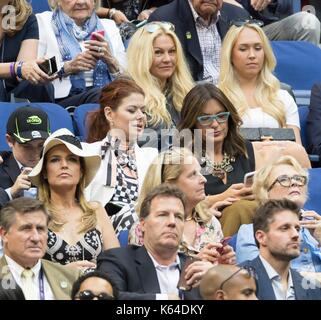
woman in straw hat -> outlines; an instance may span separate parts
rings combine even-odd
[[[96,258],[101,251],[120,246],[109,219],[101,205],[95,202],[87,202],[84,195],[84,189],[93,179],[100,165],[100,159],[98,155],[90,154],[83,149],[79,140],[67,129],[60,129],[51,135],[45,142],[42,156],[39,162],[29,175],[32,182],[38,187],[39,199],[43,201],[52,215],[52,219],[49,225],[48,244],[46,258],[64,264],[82,269],[95,267]]]

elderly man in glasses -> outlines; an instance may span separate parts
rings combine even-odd
[[[245,268],[232,265],[224,265],[220,264],[208,270],[200,282],[200,292],[204,300],[257,300],[256,294],[255,271],[251,268]]]
[[[290,267],[290,262],[300,255],[300,208],[293,202],[287,199],[281,200],[269,200],[258,209],[254,218],[254,232],[257,243],[259,247],[259,256],[253,260],[244,262],[243,267],[252,267],[255,271],[257,275],[257,295],[260,300],[321,300],[321,284],[315,279],[302,277],[299,273]]]

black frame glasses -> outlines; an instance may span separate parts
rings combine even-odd
[[[257,279],[257,276],[254,268],[250,266],[243,266],[238,269],[238,270],[233,273],[227,278],[223,281],[222,282],[219,287],[219,290],[223,290],[224,283],[225,284],[230,280],[238,274],[243,270],[247,272],[246,274],[243,274],[249,278],[252,278]]]
[[[203,126],[207,126],[212,124],[214,120],[215,121],[216,121],[220,124],[227,122],[229,118],[230,114],[230,112],[222,112],[217,114],[211,115],[207,115],[199,116],[197,117],[197,121]]]
[[[249,24],[253,24],[258,26],[261,27],[264,25],[264,22],[260,20],[256,19],[245,19],[247,20],[241,19],[236,19],[238,20],[233,20],[230,22],[230,26],[242,27],[243,26]]]
[[[98,295],[94,294],[91,290],[86,290],[79,292],[75,297],[76,299],[83,300],[92,300],[95,298],[97,298],[99,300],[114,300],[116,299],[112,296],[104,292],[97,294]]]
[[[164,21],[154,21],[149,23],[148,23],[143,26],[143,29],[150,33],[153,33],[162,28],[166,30],[167,31],[175,31],[175,27],[172,23]]]
[[[301,187],[306,185],[307,183],[307,177],[302,175],[294,175],[291,177],[290,177],[287,175],[282,175],[278,177],[275,180],[268,189],[269,192],[272,189],[276,183],[279,183],[281,186],[289,188],[290,187],[293,185],[296,185]]]

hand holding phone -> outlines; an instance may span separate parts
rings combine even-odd
[[[103,30],[98,30],[100,31],[95,31],[95,32],[91,34],[90,39],[90,40],[94,40],[101,41],[96,37],[95,33],[97,33],[103,36],[105,35],[105,31]]]
[[[177,288],[181,290],[188,291],[192,289],[192,286],[191,286],[187,284],[187,280],[185,278],[186,274],[186,270],[189,265],[196,261],[200,261],[200,259],[196,257],[190,256],[188,256],[184,265],[182,268],[180,275],[179,281],[177,285]]]
[[[249,172],[245,174],[244,179],[244,186],[247,187],[251,187],[253,184],[254,180],[254,176],[256,172],[254,171],[250,172]]]
[[[49,76],[50,76],[57,72],[58,71],[57,64],[55,56],[54,56],[49,59],[46,59],[43,63],[39,64],[39,68]]]
[[[229,242],[232,237],[230,236],[226,237],[225,237],[219,242],[223,245],[221,246],[223,247],[219,248],[216,249],[219,254],[222,255],[224,250],[224,248],[227,244],[228,245]]]

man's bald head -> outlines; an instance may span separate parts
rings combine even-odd
[[[200,285],[200,290],[202,297],[206,300],[239,300],[256,299],[256,286],[254,278],[250,276],[246,270],[234,265],[226,265],[220,264],[208,270],[206,274],[202,278]],[[220,288],[223,282],[224,282],[222,288]],[[228,280],[226,279],[231,278]]]

